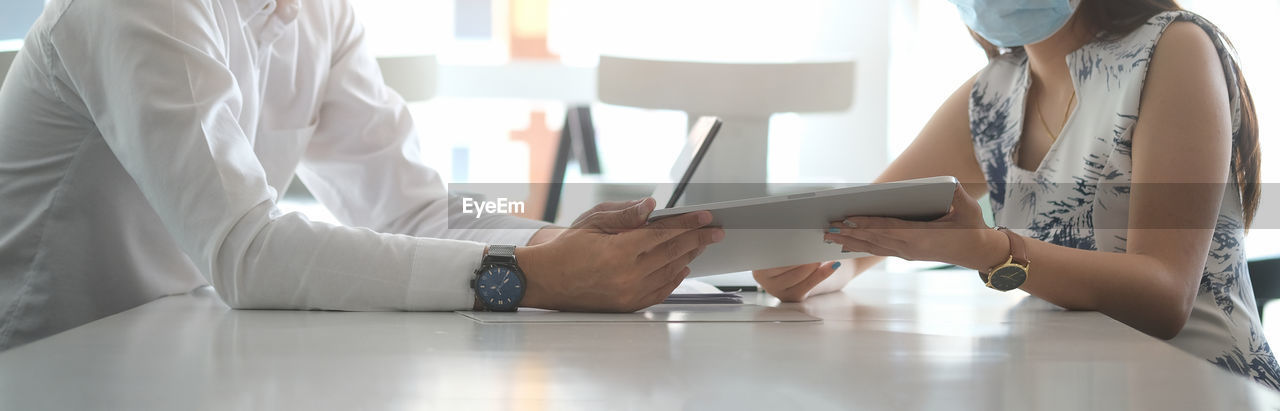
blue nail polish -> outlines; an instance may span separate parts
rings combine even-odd
[[[840,262],[835,262],[832,266],[832,270],[839,269],[842,263]]]
[[[840,233],[840,229],[836,227],[829,227],[827,230],[828,233],[836,234]]]

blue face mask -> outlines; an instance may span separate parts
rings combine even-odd
[[[996,46],[1005,48],[1021,46],[1045,40],[1062,28],[1070,18],[1079,4],[1079,0],[948,0],[957,6],[962,18],[968,27]]]

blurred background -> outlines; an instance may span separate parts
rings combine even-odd
[[[937,106],[961,83],[985,65],[985,56],[970,38],[953,5],[942,0],[351,0],[367,30],[368,43],[380,58],[433,56],[434,83],[426,85],[426,94],[409,102],[419,130],[424,158],[450,183],[471,183],[544,181],[569,107],[590,106],[601,167],[599,175],[583,175],[575,164],[569,164],[565,181],[599,183],[650,183],[663,180],[683,144],[690,118],[684,111],[602,104],[595,89],[600,55],[662,60],[729,63],[777,63],[853,61],[854,73],[849,107],[831,111],[766,113],[768,135],[767,178],[769,182],[826,185],[868,182],[913,139]],[[1280,32],[1273,19],[1280,14],[1279,0],[1182,0],[1179,4],[1216,22],[1233,40],[1254,96],[1262,128],[1264,182],[1280,180],[1280,148],[1271,148],[1272,120],[1280,119],[1280,65],[1274,43]],[[5,0],[0,3],[0,50],[15,50],[44,5],[44,0]],[[1280,255],[1280,229],[1262,228],[1251,230],[1247,251],[1252,258]],[[284,207],[306,213],[313,219],[334,221],[297,183]],[[591,201],[565,201],[558,219],[571,219]],[[898,261],[888,265],[890,270],[905,270],[919,266]],[[1275,335],[1280,321],[1267,321],[1270,334]],[[1276,206],[1264,201],[1260,212],[1271,213]],[[388,83],[414,80],[388,78]]]

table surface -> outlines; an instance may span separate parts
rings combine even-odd
[[[930,271],[915,273],[870,272],[841,292],[817,297],[800,304],[782,304],[767,295],[750,293],[747,301],[799,310],[824,319],[815,323],[481,324],[454,313],[371,313],[229,310],[209,289],[163,299],[0,354],[0,409],[524,409],[1065,409],[1183,409],[1206,410],[1280,408],[1280,395],[1094,312],[1067,312],[1020,292],[1000,293],[983,288],[971,272]]]

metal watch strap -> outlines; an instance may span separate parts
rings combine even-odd
[[[514,253],[517,247],[513,245],[491,245],[487,247],[487,252],[483,261],[482,260],[482,265],[488,263],[508,263],[513,264],[516,262]]]

